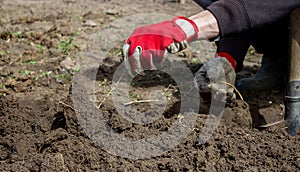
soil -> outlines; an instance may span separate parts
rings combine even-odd
[[[0,9],[0,76],[0,171],[300,171],[300,137],[292,137],[285,131],[285,122],[266,128],[259,128],[260,125],[279,121],[284,118],[284,91],[272,91],[260,93],[242,93],[244,101],[239,98],[226,106],[221,121],[207,142],[199,145],[199,137],[206,121],[213,114],[207,115],[207,102],[201,105],[199,112],[190,112],[186,115],[180,113],[180,91],[171,76],[161,72],[151,72],[146,76],[139,76],[135,78],[130,86],[129,96],[130,106],[143,113],[150,109],[154,112],[159,110],[160,106],[151,107],[151,103],[133,102],[147,99],[152,90],[162,90],[161,102],[167,103],[162,116],[145,119],[151,121],[144,125],[132,122],[119,115],[113,102],[111,85],[113,81],[113,73],[121,62],[120,48],[121,44],[112,44],[110,49],[106,56],[93,66],[98,65],[94,87],[95,100],[91,100],[102,113],[109,127],[122,136],[138,139],[161,135],[164,131],[168,131],[174,122],[184,120],[190,114],[197,117],[193,126],[189,126],[190,131],[177,145],[158,156],[139,159],[116,156],[97,144],[86,131],[78,114],[80,110],[74,101],[74,89],[77,80],[73,78],[93,67],[83,67],[79,65],[81,53],[87,50],[87,46],[93,36],[114,21],[139,13],[156,13],[188,16],[202,10],[190,0],[182,1],[157,0],[149,1],[127,0],[122,1],[112,0],[54,0],[50,1],[38,0],[1,0]],[[178,59],[184,61],[193,73],[208,59],[214,55],[215,46],[211,43],[203,41],[197,49],[192,48],[177,54]],[[250,49],[245,62],[245,69],[238,74],[238,78],[251,76],[255,73],[260,65],[260,56]],[[114,29],[123,31],[124,26],[114,25]],[[111,147],[123,146],[112,142]],[[106,47],[100,44],[92,46],[100,48]],[[91,76],[85,77],[94,80]],[[128,32],[132,31],[130,26]]]

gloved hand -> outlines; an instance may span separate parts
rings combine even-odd
[[[164,21],[160,23],[150,25],[141,27],[135,29],[131,36],[127,39],[123,46],[122,51],[125,64],[127,70],[132,77],[136,74],[140,73],[144,70],[155,70],[161,64],[164,59],[166,52],[173,53],[179,52],[187,47],[189,42],[196,40],[198,37],[198,29],[195,23],[191,20],[185,17],[179,16],[169,21]]]
[[[235,61],[229,54],[225,53],[220,53],[217,57],[210,60],[206,63],[196,72],[194,80],[195,82],[195,87],[199,89],[200,95],[202,94],[207,95],[207,93],[211,93],[212,94],[214,99],[224,101],[224,102],[233,100],[236,98],[234,93],[234,89],[227,84],[235,85],[235,78],[236,76],[235,71],[236,63]],[[219,56],[221,54],[224,56]]]

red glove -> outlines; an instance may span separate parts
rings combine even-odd
[[[236,66],[237,66],[236,60],[232,57],[233,56],[225,52],[219,52],[216,54],[216,58],[222,58],[222,57],[227,59],[229,63],[230,63],[234,70],[236,70]]]
[[[132,34],[126,41],[122,49],[125,65],[128,71],[131,76],[138,74],[144,70],[153,70],[157,69],[157,66],[161,64],[164,58],[167,51],[170,53],[175,53],[180,51],[186,48],[188,43],[197,39],[198,37],[198,29],[195,23],[191,20],[185,17],[179,16],[169,21],[164,21],[160,23],[155,24],[141,27],[137,28]]]

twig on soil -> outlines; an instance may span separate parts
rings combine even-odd
[[[115,88],[112,88],[105,96],[104,98],[97,107],[99,109],[102,105],[113,92]]]
[[[230,83],[221,81],[220,83],[225,84],[231,87],[235,90],[235,93],[236,91],[243,102],[244,100],[241,94],[236,88],[235,86]]]
[[[137,103],[144,103],[157,102],[162,101],[160,100],[136,100],[138,101],[133,101],[126,103],[124,103],[122,104],[126,106],[131,105]]]
[[[74,107],[72,107],[72,106],[65,103],[61,101],[59,101],[59,104],[61,104],[70,108],[75,111]]]
[[[271,123],[258,126],[261,128],[267,128],[281,123],[285,121],[283,118],[282,120]]]
[[[63,154],[60,153],[58,154],[61,160],[62,165],[63,169],[64,169],[69,172],[69,170],[65,165],[65,161],[63,157]]]
[[[116,88],[112,88],[105,96],[104,98],[97,107],[97,109],[99,109],[107,99],[113,92],[115,89]],[[126,71],[123,71],[122,75],[121,76],[117,82],[116,84],[120,84],[119,83],[123,77]]]
[[[194,88],[198,89],[194,86],[183,96],[186,96],[191,93]]]

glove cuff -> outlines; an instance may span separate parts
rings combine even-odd
[[[229,54],[225,52],[220,52],[216,54],[216,58],[221,57],[226,58],[233,68],[235,71],[236,69],[237,64],[234,58]]]
[[[172,19],[173,23],[174,22],[183,30],[187,37],[187,42],[190,42],[194,41],[198,39],[198,34],[199,30],[194,21],[191,20],[183,16],[178,16]]]

